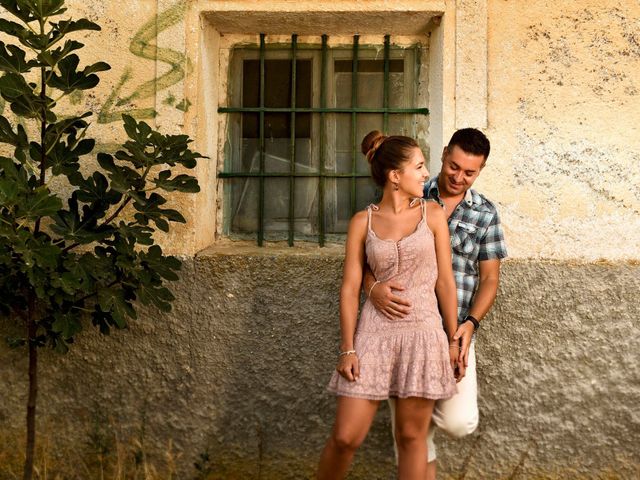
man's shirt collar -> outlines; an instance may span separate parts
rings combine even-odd
[[[469,188],[465,193],[463,201],[469,208],[475,208],[481,210],[489,209],[484,198],[484,197],[473,189]],[[440,197],[438,182],[439,175],[437,175],[429,180],[425,186],[424,193],[424,197],[428,199],[433,199],[442,205],[443,203]]]

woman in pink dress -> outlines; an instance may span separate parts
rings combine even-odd
[[[402,136],[385,136],[374,130],[362,140],[362,150],[370,163],[373,180],[384,189],[381,202],[355,214],[349,224],[340,299],[341,343],[338,364],[327,389],[337,395],[337,409],[334,427],[322,453],[317,478],[323,480],[344,478],[355,452],[366,436],[381,401],[393,397],[397,398],[395,436],[398,449],[398,478],[424,480],[427,464],[426,439],[435,400],[452,397],[455,392],[455,372],[459,350],[458,342],[452,340],[457,322],[456,286],[453,278],[449,234],[445,213],[439,205],[421,199],[428,174],[424,157],[415,140]],[[391,320],[379,313],[367,299],[358,320],[359,300],[365,262],[380,282],[394,278],[406,287],[400,292],[412,305],[411,314],[399,320]]]

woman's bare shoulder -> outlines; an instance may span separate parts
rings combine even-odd
[[[362,224],[363,222],[366,226],[366,224],[368,220],[368,214],[367,209],[356,212],[351,219],[351,222],[353,222],[357,224]]]
[[[358,230],[366,229],[368,221],[368,215],[367,210],[363,210],[354,214],[350,221],[349,229],[353,229]]]
[[[430,200],[425,202],[427,211],[427,215],[436,218],[441,218],[446,219],[444,209],[435,201]]]

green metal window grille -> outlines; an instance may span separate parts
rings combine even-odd
[[[232,114],[258,114],[258,141],[259,163],[258,171],[219,171],[218,176],[223,179],[244,178],[258,178],[258,209],[257,244],[263,246],[265,239],[265,180],[269,178],[288,178],[289,198],[287,242],[289,246],[294,246],[294,191],[296,179],[303,178],[318,178],[318,231],[317,240],[320,246],[324,246],[326,239],[325,210],[325,191],[327,178],[344,178],[350,181],[350,202],[351,216],[356,212],[356,182],[358,178],[369,178],[369,173],[357,172],[357,159],[360,154],[356,128],[359,114],[382,114],[384,134],[388,133],[390,115],[428,115],[428,108],[391,108],[389,100],[390,83],[391,43],[389,34],[384,37],[383,108],[367,108],[358,106],[359,35],[353,37],[351,65],[351,107],[327,107],[327,83],[328,35],[322,35],[320,68],[320,107],[296,107],[296,82],[298,62],[298,40],[296,34],[292,34],[290,48],[290,107],[265,107],[265,84],[266,34],[260,34],[259,57],[259,102],[257,107],[233,106],[217,108],[219,113]],[[346,173],[327,170],[325,164],[327,152],[326,143],[326,114],[338,114],[351,115],[351,171]],[[265,170],[265,114],[288,114],[290,119],[289,160],[289,172],[270,172]],[[319,169],[315,172],[296,171],[296,114],[320,114],[319,129]]]

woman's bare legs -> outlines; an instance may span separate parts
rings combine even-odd
[[[337,400],[337,409],[335,422],[331,435],[326,444],[322,453],[317,475],[317,480],[338,480],[344,478],[357,449],[363,442],[368,432],[380,402],[369,400],[339,396]]]
[[[423,398],[412,397],[396,400],[396,426],[395,437],[398,449],[398,480],[424,480],[427,472],[427,453],[426,438],[430,423],[435,401]]]

